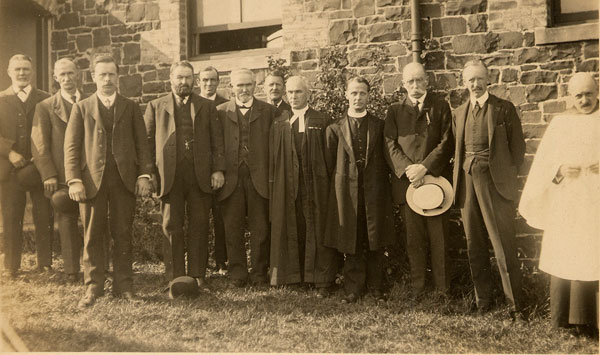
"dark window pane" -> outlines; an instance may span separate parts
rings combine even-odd
[[[236,30],[205,33],[200,33],[199,46],[199,54],[215,53],[250,49],[263,48],[267,48],[267,37],[276,32],[282,29],[282,25],[274,25],[272,26],[267,26]]]

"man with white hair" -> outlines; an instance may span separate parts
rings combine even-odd
[[[556,328],[574,325],[586,334],[593,334],[598,329],[598,285],[600,265],[598,259],[598,252],[600,245],[600,180],[598,176],[600,156],[600,116],[598,108],[598,85],[590,73],[576,73],[569,82],[568,91],[574,102],[574,109],[553,118],[538,148],[521,197],[519,211],[529,225],[544,231],[541,248],[539,268],[551,275],[550,292],[552,326]]]
[[[33,120],[31,137],[34,162],[40,173],[47,196],[51,196],[60,189],[66,189],[64,162],[64,142],[66,128],[73,106],[77,102],[87,97],[79,91],[80,79],[79,70],[73,61],[67,58],[63,58],[55,61],[53,77],[61,88],[54,95],[41,102],[37,106]],[[80,269],[80,250],[83,244],[83,239],[79,232],[78,225],[79,212],[77,203],[66,201],[65,205],[73,209],[71,210],[63,206],[53,205],[60,235],[61,249],[65,272],[70,282],[78,282]]]
[[[254,74],[249,69],[241,69],[231,72],[231,81],[233,96],[232,100],[217,107],[219,118],[223,126],[225,161],[225,183],[219,194],[225,227],[227,250],[229,262],[228,270],[232,284],[237,287],[244,287],[248,278],[248,273],[244,235],[245,218],[247,215],[250,234],[250,255],[252,268],[249,277],[250,284],[259,286],[267,285],[267,271],[269,263],[269,200],[269,134],[273,121],[279,114],[278,108],[254,98],[255,82]]]
[[[26,189],[20,184],[16,172],[23,169],[28,169],[32,159],[31,146],[31,126],[35,110],[36,104],[49,96],[47,93],[32,86],[34,76],[32,59],[28,56],[21,54],[16,54],[10,58],[7,73],[11,80],[12,85],[0,93],[0,209],[2,213],[3,225],[3,233],[4,271],[10,279],[16,277],[21,265],[21,256],[23,245],[23,220],[26,203]],[[44,196],[44,190],[41,181],[34,181],[35,185],[29,192],[33,207],[32,212],[35,229],[35,242],[37,258],[37,266],[39,271],[51,271],[52,257],[52,211],[49,200]]]
[[[286,83],[287,93],[292,113],[291,118],[287,112],[274,122],[271,137],[270,181],[271,251],[271,285],[306,283],[314,284],[317,289],[317,297],[323,298],[329,296],[329,287],[335,279],[337,257],[335,249],[325,247],[323,243],[329,186],[329,178],[325,159],[326,151],[325,129],[331,121],[329,117],[309,107],[308,102],[310,91],[307,80],[300,76],[291,76]]]
[[[448,232],[447,214],[432,216],[422,216],[412,210],[406,202],[406,193],[410,184],[418,188],[426,175],[440,176],[448,169],[452,151],[451,111],[447,102],[428,91],[428,80],[423,64],[413,62],[403,68],[403,84],[407,91],[407,96],[400,102],[392,105],[388,110],[384,131],[386,147],[386,157],[392,171],[392,191],[394,202],[401,205],[406,229],[406,245],[410,268],[413,296],[420,296],[425,289],[428,266],[428,254],[430,254],[431,268],[435,290],[444,293],[448,290],[450,279],[446,240]]]

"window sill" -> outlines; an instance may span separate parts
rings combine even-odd
[[[586,23],[582,24],[556,27],[544,27],[535,29],[535,45],[569,42],[599,39],[599,23]]]
[[[261,69],[268,68],[268,57],[281,58],[286,59],[289,64],[290,59],[289,56],[289,51],[282,48],[263,48],[259,49],[255,49],[232,52],[205,54],[188,59],[194,67],[194,71],[198,72],[206,66],[213,66],[221,72],[229,72],[233,70],[242,68],[255,69]]]

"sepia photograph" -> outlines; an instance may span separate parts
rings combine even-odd
[[[253,353],[515,353],[597,354],[599,350],[600,208],[599,0],[0,0],[0,352]]]

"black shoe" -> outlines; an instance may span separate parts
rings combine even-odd
[[[41,273],[51,273],[52,271],[52,267],[50,266],[39,266],[37,269],[38,272]]]
[[[131,291],[125,291],[124,293],[123,291],[120,295],[121,298],[128,301],[132,303],[137,303],[142,301],[141,298]]]
[[[245,280],[237,279],[232,279],[230,282],[231,285],[238,288],[242,288],[246,286],[246,282]]]
[[[317,293],[316,297],[320,299],[328,298],[330,296],[330,292],[328,288],[326,287],[321,287],[317,288]]]
[[[208,282],[203,278],[195,278],[197,282],[198,286],[198,288],[202,291],[206,291],[206,292],[210,291],[208,284]]]
[[[346,304],[354,303],[358,300],[358,296],[354,293],[351,293],[346,295],[342,298],[341,303]]]
[[[71,273],[67,275],[67,282],[73,284],[78,284],[82,283],[80,281],[79,274],[77,273]]]
[[[373,290],[372,293],[373,299],[374,297],[377,302],[383,302],[387,301],[387,297],[382,291],[378,290]]]
[[[91,307],[95,303],[97,298],[95,295],[91,294],[86,294],[78,303],[78,308],[81,309],[85,309]]]

